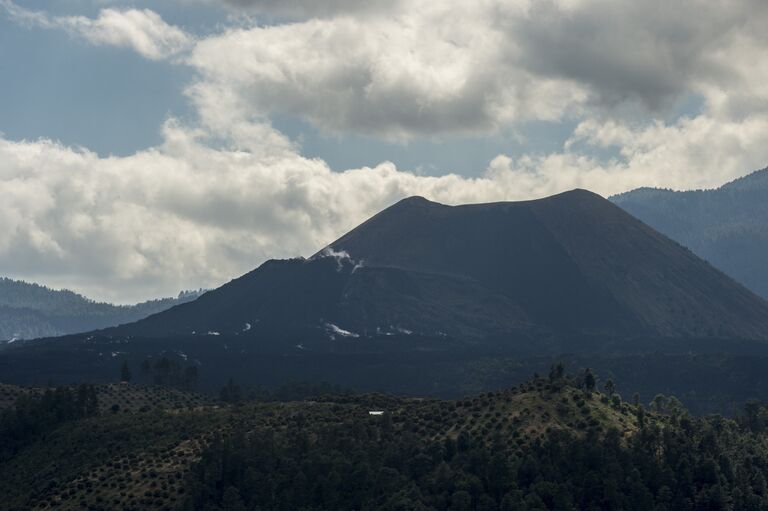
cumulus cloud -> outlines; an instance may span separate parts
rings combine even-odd
[[[4,8],[11,19],[21,24],[50,29],[62,29],[73,35],[84,39],[95,45],[108,45],[129,48],[149,59],[156,60],[168,58],[178,54],[191,46],[193,38],[181,29],[168,24],[155,12],[147,9],[131,9],[121,10],[110,8],[100,10],[98,17],[94,19],[82,16],[50,16],[44,12],[25,9],[8,0],[0,0],[0,7]]]
[[[653,111],[659,110],[678,97],[692,91],[703,93],[709,101],[714,101],[712,88],[727,87],[734,92],[749,85],[744,71],[755,70],[762,77],[765,72],[765,65],[754,60],[755,53],[764,53],[768,41],[764,27],[768,19],[768,4],[759,0],[737,0],[730,2],[702,0],[685,0],[671,3],[660,0],[637,2],[626,0],[545,0],[533,3],[523,16],[502,17],[501,21],[517,43],[523,48],[520,61],[526,68],[543,76],[574,80],[589,89],[595,102],[610,106],[635,99]]]
[[[577,117],[597,107],[614,116],[624,115],[627,105],[641,108],[647,115],[658,116],[668,106],[690,94],[702,95],[708,107],[725,112],[746,112],[758,102],[765,109],[768,93],[758,85],[768,72],[768,64],[761,58],[767,45],[768,4],[761,0],[735,0],[729,3],[700,0],[634,2],[630,0],[545,0],[541,1],[457,0],[451,2],[413,1],[389,4],[386,16],[350,11],[349,1],[290,2],[299,11],[313,4],[328,15],[320,19],[305,11],[305,19],[277,25],[233,29],[199,42],[188,61],[204,75],[204,82],[237,97],[240,106],[252,115],[288,113],[304,118],[329,134],[362,133],[394,140],[453,134],[484,134],[496,132],[502,126],[534,120],[554,120]],[[274,2],[241,0],[243,4],[269,10]]]
[[[535,76],[509,61],[511,49],[505,34],[495,26],[494,11],[459,2],[448,4],[415,2],[418,6],[393,16],[368,18],[364,21],[344,16],[278,25],[234,29],[198,42],[188,62],[201,73],[203,88],[192,89],[196,93],[212,89],[237,99],[237,111],[261,116],[276,112],[293,114],[311,122],[326,132],[338,134],[357,132],[397,140],[446,134],[471,134],[493,132],[505,123],[537,119],[559,119],[568,109],[585,101],[585,91],[573,81]]]
[[[287,148],[277,153],[211,147],[204,132],[169,120],[164,129],[165,143],[127,157],[102,158],[85,150],[66,147],[51,141],[17,142],[0,139],[0,231],[0,265],[6,273],[55,285],[73,287],[99,299],[135,300],[174,293],[183,288],[216,286],[257,266],[267,258],[309,255],[368,217],[404,197],[417,194],[448,204],[536,198],[580,186],[607,194],[639,186],[711,186],[765,164],[768,150],[764,142],[768,119],[764,117],[742,124],[725,124],[705,118],[687,119],[673,126],[656,125],[633,131],[618,125],[584,121],[575,132],[572,145],[561,152],[539,157],[498,156],[480,178],[420,176],[386,162],[374,167],[335,172],[320,160],[308,159]],[[580,144],[621,146],[621,157],[604,163],[575,149]]]
[[[256,266],[269,257],[312,253],[366,216],[409,194],[412,189],[444,188],[437,196],[459,192],[450,182],[462,182],[458,177],[422,178],[397,170],[390,164],[335,173],[322,162],[287,152],[268,158],[259,153],[211,148],[197,139],[197,133],[170,121],[165,128],[165,144],[129,157],[100,158],[91,152],[64,147],[51,141],[23,142],[0,140],[0,184],[4,199],[0,205],[0,228],[6,234],[0,242],[0,262],[4,272],[60,286],[70,286],[99,298],[135,299],[166,294],[180,288],[217,285]]]
[[[0,137],[0,267],[9,275],[77,289],[99,299],[135,300],[174,293],[183,288],[214,287],[271,258],[311,254],[363,220],[407,195],[419,195],[448,204],[536,198],[581,186],[606,195],[641,186],[712,187],[767,164],[768,105],[766,39],[767,4],[761,0],[650,2],[591,0],[400,2],[379,11],[359,10],[346,1],[284,3],[291,12],[268,0],[246,2],[253,8],[300,18],[272,26],[240,25],[194,40],[150,11],[104,9],[97,18],[53,17],[0,0],[0,5],[19,23],[67,30],[95,43],[130,47],[151,59],[178,55],[198,73],[185,91],[196,108],[197,118],[185,124],[171,119],[163,126],[163,144],[123,157],[104,157],[47,140],[15,141]],[[422,176],[388,163],[334,173],[323,160],[302,157],[300,147],[270,124],[273,113],[296,115],[339,137],[352,132],[396,140],[449,135],[479,135],[527,121],[568,119],[577,126],[563,148],[548,154],[501,154],[478,177]],[[688,94],[702,98],[701,110],[668,120],[663,107]],[[626,104],[639,109],[626,116]]]
[[[401,0],[369,0],[365,1],[355,0],[224,0],[225,4],[235,8],[244,9],[254,12],[299,18],[314,17],[323,17],[344,14],[380,13],[392,10],[398,6]]]
[[[763,141],[768,128],[768,116],[763,115],[739,122],[725,122],[704,116],[682,119],[674,125],[656,123],[640,128],[631,128],[615,122],[600,122],[594,119],[583,121],[576,129],[563,151],[537,156],[526,155],[515,157],[500,155],[491,162],[485,177],[494,181],[502,189],[515,191],[514,195],[534,197],[549,195],[565,190],[576,188],[590,189],[606,196],[645,186],[653,186],[681,190],[685,189],[712,188],[764,166],[768,159],[768,147]],[[605,159],[596,157],[590,151],[582,149],[584,145],[602,149],[613,148],[619,152],[616,157]]]

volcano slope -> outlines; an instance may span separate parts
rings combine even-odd
[[[565,355],[591,358],[611,373],[613,357],[637,357],[650,353],[768,356],[768,306],[766,302],[687,250],[594,193],[576,190],[534,201],[446,206],[413,196],[388,208],[307,259],[270,260],[255,270],[195,300],[131,324],[59,340],[18,343],[0,352],[0,370],[8,382],[103,380],[113,378],[123,360],[137,365],[148,356],[174,356],[199,367],[203,385],[218,386],[231,376],[247,383],[271,385],[291,380],[323,380],[368,389],[448,395],[514,383]],[[635,374],[645,359],[623,359],[620,365]],[[695,375],[701,360],[690,357],[681,362]],[[647,392],[666,389],[664,382],[648,382]],[[724,366],[718,358],[705,363]]]
[[[292,330],[317,329],[330,336],[364,339],[408,333],[457,338],[465,342],[527,331],[546,331],[557,333],[768,339],[768,304],[678,244],[661,235],[601,197],[587,191],[576,190],[542,200],[449,207],[416,197],[404,200],[378,214],[310,258],[267,262],[257,269],[192,302],[124,327],[105,331],[113,335],[137,335],[158,337],[212,333],[257,336],[267,330],[273,338]]]
[[[768,167],[713,189],[682,191],[652,188],[641,188],[610,197],[611,201],[664,234],[688,247],[695,253],[764,298],[768,298],[768,267],[765,263],[768,258]]]

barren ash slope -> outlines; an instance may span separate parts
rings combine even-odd
[[[604,198],[585,190],[575,190],[539,200],[448,206],[415,196],[401,201],[379,213],[308,259],[271,260],[249,273],[192,301],[131,324],[65,339],[53,348],[45,341],[26,343],[0,353],[0,370],[17,373],[43,356],[48,367],[66,364],[70,379],[84,372],[108,376],[125,357],[131,360],[162,352],[182,352],[202,365],[202,374],[227,371],[239,363],[245,376],[254,374],[250,360],[263,365],[262,379],[290,377],[278,372],[297,356],[305,360],[315,355],[369,353],[378,364],[377,353],[402,354],[427,351],[449,353],[497,350],[524,350],[527,356],[585,352],[590,339],[610,339],[612,353],[637,349],[637,338],[656,339],[658,347],[678,340],[717,339],[725,351],[732,340],[768,340],[768,304],[682,246],[653,230]],[[322,378],[335,373],[340,359],[323,358],[296,368],[302,378]],[[37,370],[38,378],[53,377],[52,372]],[[268,364],[266,353],[283,357]]]
[[[603,198],[586,190],[576,190],[539,200],[448,207],[414,196],[380,213],[329,246],[369,265],[466,277],[515,301],[535,324],[596,331],[641,332],[666,335],[762,338],[766,337],[766,303],[680,245],[663,236]]]
[[[475,339],[526,330],[610,334],[768,339],[768,304],[680,245],[668,239],[598,195],[580,189],[543,199],[530,201],[447,206],[416,197],[405,199],[376,215],[308,259],[268,261],[259,268],[191,302],[114,331],[118,335],[197,335],[210,332],[256,336],[261,332],[281,336],[293,330],[314,329],[349,337],[370,338],[405,332]]]
[[[768,199],[768,167],[713,189],[678,191],[665,189],[641,188],[611,197],[610,200],[630,213],[671,238],[678,241],[764,298],[768,298]]]

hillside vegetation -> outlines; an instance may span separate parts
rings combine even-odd
[[[103,413],[110,411],[134,412],[161,409],[171,410],[176,409],[194,409],[212,404],[213,400],[206,395],[177,389],[172,387],[153,385],[122,384],[115,384],[93,385],[98,400],[99,410]],[[46,391],[55,390],[35,387],[26,387],[4,384],[0,384],[0,411],[13,407],[19,398],[34,396],[38,397],[44,395]]]
[[[166,298],[148,301],[133,305],[115,305],[94,301],[68,290],[56,290],[36,284],[0,277],[0,340],[25,339],[56,336],[93,330],[135,321],[197,298],[202,291],[181,292],[176,298]]]
[[[361,510],[542,510],[600,509],[673,510],[760,509],[768,503],[766,488],[768,437],[764,431],[766,412],[754,404],[740,420],[691,417],[675,399],[658,396],[646,411],[642,405],[624,402],[609,381],[599,393],[591,371],[569,378],[556,365],[547,378],[537,378],[511,389],[457,400],[402,398],[379,394],[320,396],[292,402],[244,402],[234,387],[221,394],[229,400],[212,405],[115,411],[101,404],[83,416],[62,420],[21,443],[15,454],[0,460],[0,509],[50,509]],[[15,414],[13,407],[3,413],[0,434],[6,435]]]

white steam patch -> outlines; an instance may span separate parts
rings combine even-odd
[[[337,265],[337,271],[339,272],[348,264],[352,265],[352,274],[358,269],[363,267],[363,260],[356,260],[351,257],[348,252],[343,250],[339,251],[334,250],[332,247],[327,247],[313,257],[313,259],[324,258],[335,258]]]
[[[350,338],[359,338],[360,336],[359,334],[343,329],[336,325],[331,323],[324,324],[331,334],[331,339],[334,339],[336,335],[343,337]]]
[[[389,325],[385,328],[377,327],[376,332],[378,335],[391,336],[399,334],[404,335],[409,335],[414,334],[412,330],[398,326]]]

